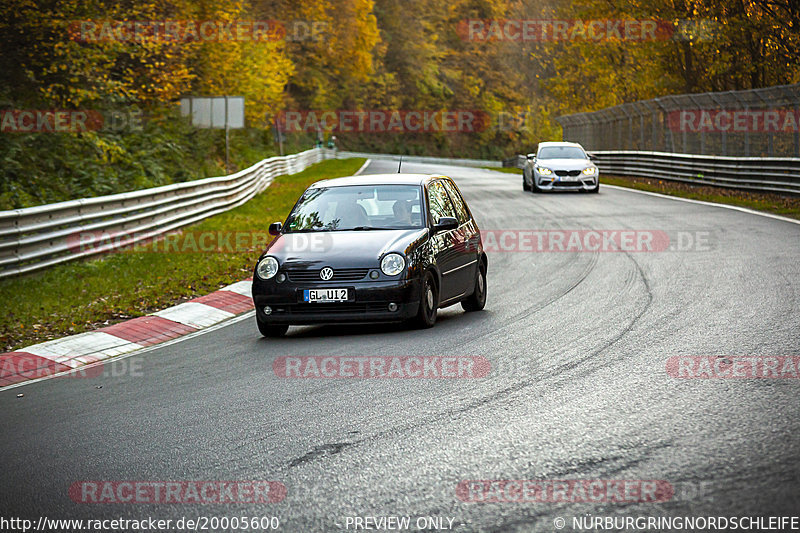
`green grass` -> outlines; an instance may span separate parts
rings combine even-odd
[[[483,167],[487,169],[500,172],[515,174],[522,174],[522,170],[517,168],[504,167],[500,168],[496,167]]]
[[[752,192],[741,190],[698,185],[662,180],[601,175],[601,184],[607,184],[679,197],[743,207],[794,218],[800,219],[800,198],[769,193]],[[522,174],[521,169],[511,168],[496,168],[486,167],[487,169],[512,174]]]
[[[264,246],[247,238],[244,243],[247,248],[233,253],[205,252],[164,252],[164,243],[57,266],[24,276],[0,280],[0,304],[6,311],[0,315],[0,351],[9,351],[50,339],[90,330],[125,319],[147,314],[213,291],[225,285],[251,276],[254,263]],[[292,206],[308,185],[320,179],[351,175],[365,162],[363,158],[324,161],[295,175],[278,177],[264,192],[238,208],[213,217],[185,229],[185,233],[209,232],[213,235],[258,232],[263,236],[271,222],[284,220]]]

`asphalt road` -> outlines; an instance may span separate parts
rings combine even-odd
[[[554,252],[498,251],[489,253],[489,297],[485,312],[464,314],[459,306],[443,310],[434,329],[419,331],[387,326],[293,327],[286,338],[269,341],[258,336],[253,317],[127,359],[124,376],[51,380],[0,393],[1,515],[64,518],[113,517],[279,516],[282,531],[333,531],[347,527],[347,517],[393,516],[450,517],[456,531],[553,531],[555,517],[566,518],[569,532],[575,516],[728,516],[797,514],[800,507],[800,379],[675,379],[666,372],[667,359],[676,356],[800,356],[800,225],[727,209],[672,200],[603,187],[599,195],[523,193],[519,177],[476,169],[404,164],[404,172],[445,172],[459,183],[482,230],[535,229],[653,230],[667,232],[674,248],[679,239],[701,236],[702,245],[654,252]],[[421,380],[281,379],[273,373],[272,361],[285,355],[453,355],[486,357],[493,366],[483,379]],[[68,497],[69,486],[80,480],[276,480],[287,486],[287,498],[277,504],[77,504]],[[565,480],[572,479],[665,480],[676,492],[667,502],[604,502],[466,503],[455,495],[459,481],[479,479]],[[394,171],[397,164],[376,162],[366,172]]]

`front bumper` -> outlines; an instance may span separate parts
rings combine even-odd
[[[554,174],[549,176],[543,176],[536,172],[534,178],[539,188],[546,191],[557,190],[592,190],[597,186],[599,178],[598,174],[591,176],[579,176],[566,178],[558,176]]]
[[[300,325],[366,322],[396,322],[406,320],[416,316],[419,306],[419,296],[421,292],[420,279],[394,280],[295,283],[288,281],[279,284],[273,279],[265,282],[254,275],[253,288],[253,297],[258,320],[266,324],[279,325]],[[351,296],[349,302],[309,303],[301,301],[303,289],[319,289],[321,288],[349,288]],[[390,302],[398,306],[395,311],[389,311]],[[265,305],[271,307],[271,312],[268,316],[264,310]]]

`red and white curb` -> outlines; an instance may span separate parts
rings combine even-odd
[[[169,341],[210,327],[254,309],[251,293],[252,279],[232,284],[212,293],[149,315],[129,320],[93,331],[62,338],[26,347],[18,351],[0,354],[0,390],[28,381],[42,379],[157,344]]]

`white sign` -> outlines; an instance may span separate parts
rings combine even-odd
[[[235,96],[221,97],[187,97],[180,100],[181,116],[190,116],[194,126],[202,128],[222,128],[237,129],[244,128],[244,97]]]

